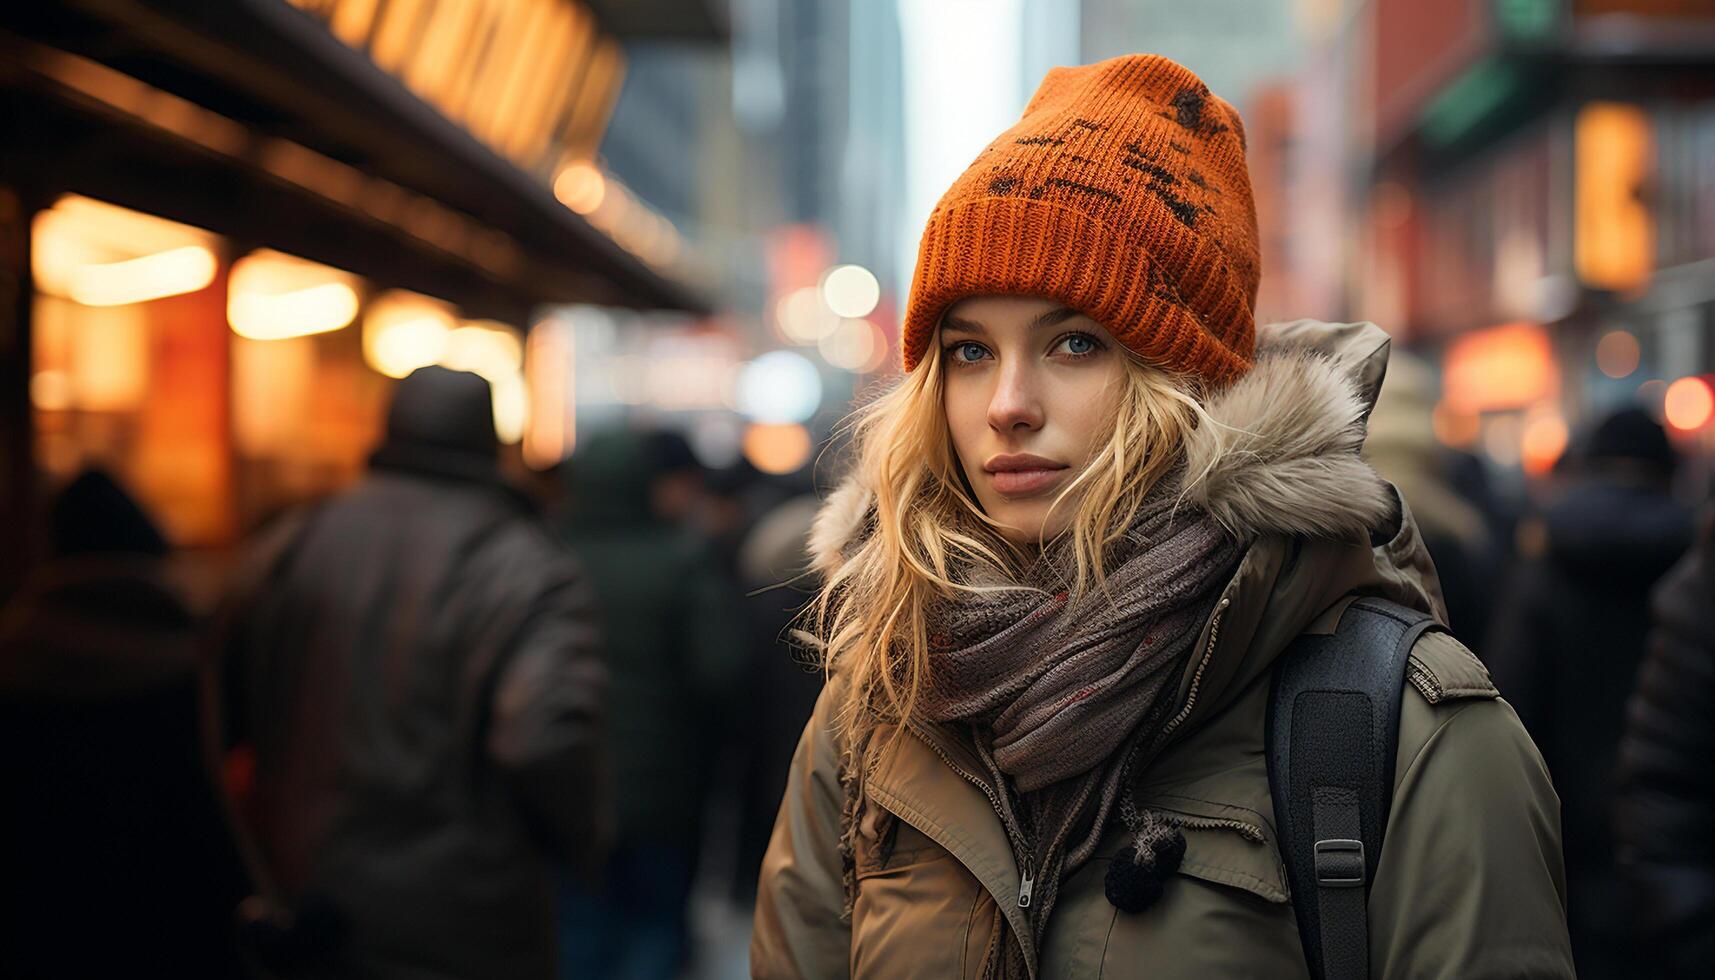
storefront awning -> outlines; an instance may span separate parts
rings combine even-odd
[[[516,321],[535,304],[581,302],[701,311],[703,302],[669,275],[637,258],[555,199],[545,175],[527,172],[463,129],[302,10],[279,0],[72,0],[55,8],[16,9],[3,16],[5,60],[15,65],[0,84],[10,122],[3,161],[8,180],[45,181],[361,273],[377,282],[441,296],[477,315]]]

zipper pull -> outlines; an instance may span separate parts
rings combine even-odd
[[[1030,909],[1034,883],[1032,875],[1027,864],[1021,880],[1018,898],[1018,907],[1022,909]]]

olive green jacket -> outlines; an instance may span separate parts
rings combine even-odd
[[[1122,828],[1113,827],[1096,856],[1064,883],[1039,950],[1018,900],[1020,875],[971,746],[949,729],[915,724],[886,744],[871,770],[856,849],[858,888],[849,922],[842,919],[840,732],[834,721],[841,681],[837,673],[803,732],[761,877],[751,954],[754,977],[962,978],[975,976],[991,939],[997,904],[1037,978],[1306,977],[1307,973],[1276,832],[1265,757],[1265,715],[1274,661],[1296,635],[1331,631],[1353,595],[1379,595],[1443,616],[1437,581],[1408,510],[1355,459],[1363,421],[1385,368],[1387,338],[1377,327],[1303,322],[1259,331],[1258,367],[1208,407],[1215,420],[1252,440],[1187,445],[1193,468],[1214,460],[1204,506],[1253,541],[1204,627],[1176,692],[1175,739],[1136,779],[1135,799],[1179,822],[1188,843],[1181,867],[1158,902],[1136,915],[1117,911],[1103,894],[1108,863],[1126,847]],[[1413,647],[1401,714],[1394,790],[1383,848],[1368,902],[1371,974],[1382,977],[1571,977],[1557,798],[1535,747],[1474,656],[1447,634],[1431,633]],[[816,546],[826,564],[863,525],[864,501],[835,497]],[[1381,541],[1353,532],[1361,525],[1380,529]]]

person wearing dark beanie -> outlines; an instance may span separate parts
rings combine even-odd
[[[1626,702],[1648,647],[1651,590],[1690,547],[1694,531],[1693,512],[1673,495],[1670,482],[1679,461],[1662,425],[1645,410],[1634,405],[1601,418],[1567,462],[1550,501],[1539,516],[1541,553],[1524,557],[1499,595],[1493,624],[1483,650],[1493,676],[1544,754],[1562,801],[1571,937],[1581,977],[1632,977],[1645,951],[1634,945],[1632,919],[1617,868],[1613,819],[1619,746],[1626,718]]]
[[[603,737],[606,673],[598,654],[592,594],[581,569],[525,498],[502,479],[489,383],[475,374],[425,366],[399,382],[367,476],[342,494],[291,513],[260,533],[231,582],[215,644],[230,745],[254,775],[234,806],[252,840],[258,894],[243,907],[247,950],[270,975],[551,979],[557,957],[552,894],[556,868],[586,871],[602,859],[612,822]]]
[[[816,517],[809,550],[820,587],[793,635],[822,662],[827,682],[799,742],[760,875],[751,950],[753,977],[1028,980],[1237,976],[1570,976],[1556,800],[1541,758],[1475,658],[1447,630],[1438,579],[1406,504],[1358,455],[1388,357],[1389,337],[1373,324],[1255,323],[1260,264],[1241,116],[1184,66],[1151,54],[1050,70],[1018,121],[980,152],[927,218],[900,337],[904,376],[855,413],[849,470]],[[1398,713],[1290,739],[1293,771],[1342,771],[1315,793],[1273,792],[1271,690],[1328,634],[1363,648],[1327,669],[1360,676],[1382,660],[1396,666],[1380,696]],[[1416,630],[1376,639],[1377,609]],[[1360,791],[1387,818],[1384,849],[1375,817],[1358,818]],[[1358,788],[1356,769],[1388,769]],[[1365,744],[1365,763],[1337,762]]]

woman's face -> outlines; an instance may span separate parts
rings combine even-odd
[[[969,297],[948,308],[939,332],[944,381],[944,406],[956,454],[981,506],[1009,540],[1027,544],[1053,537],[1067,527],[1078,503],[1074,495],[1049,511],[1056,496],[1077,474],[1110,434],[1107,430],[1124,388],[1125,354],[1102,325],[1049,299],[995,295]]]

